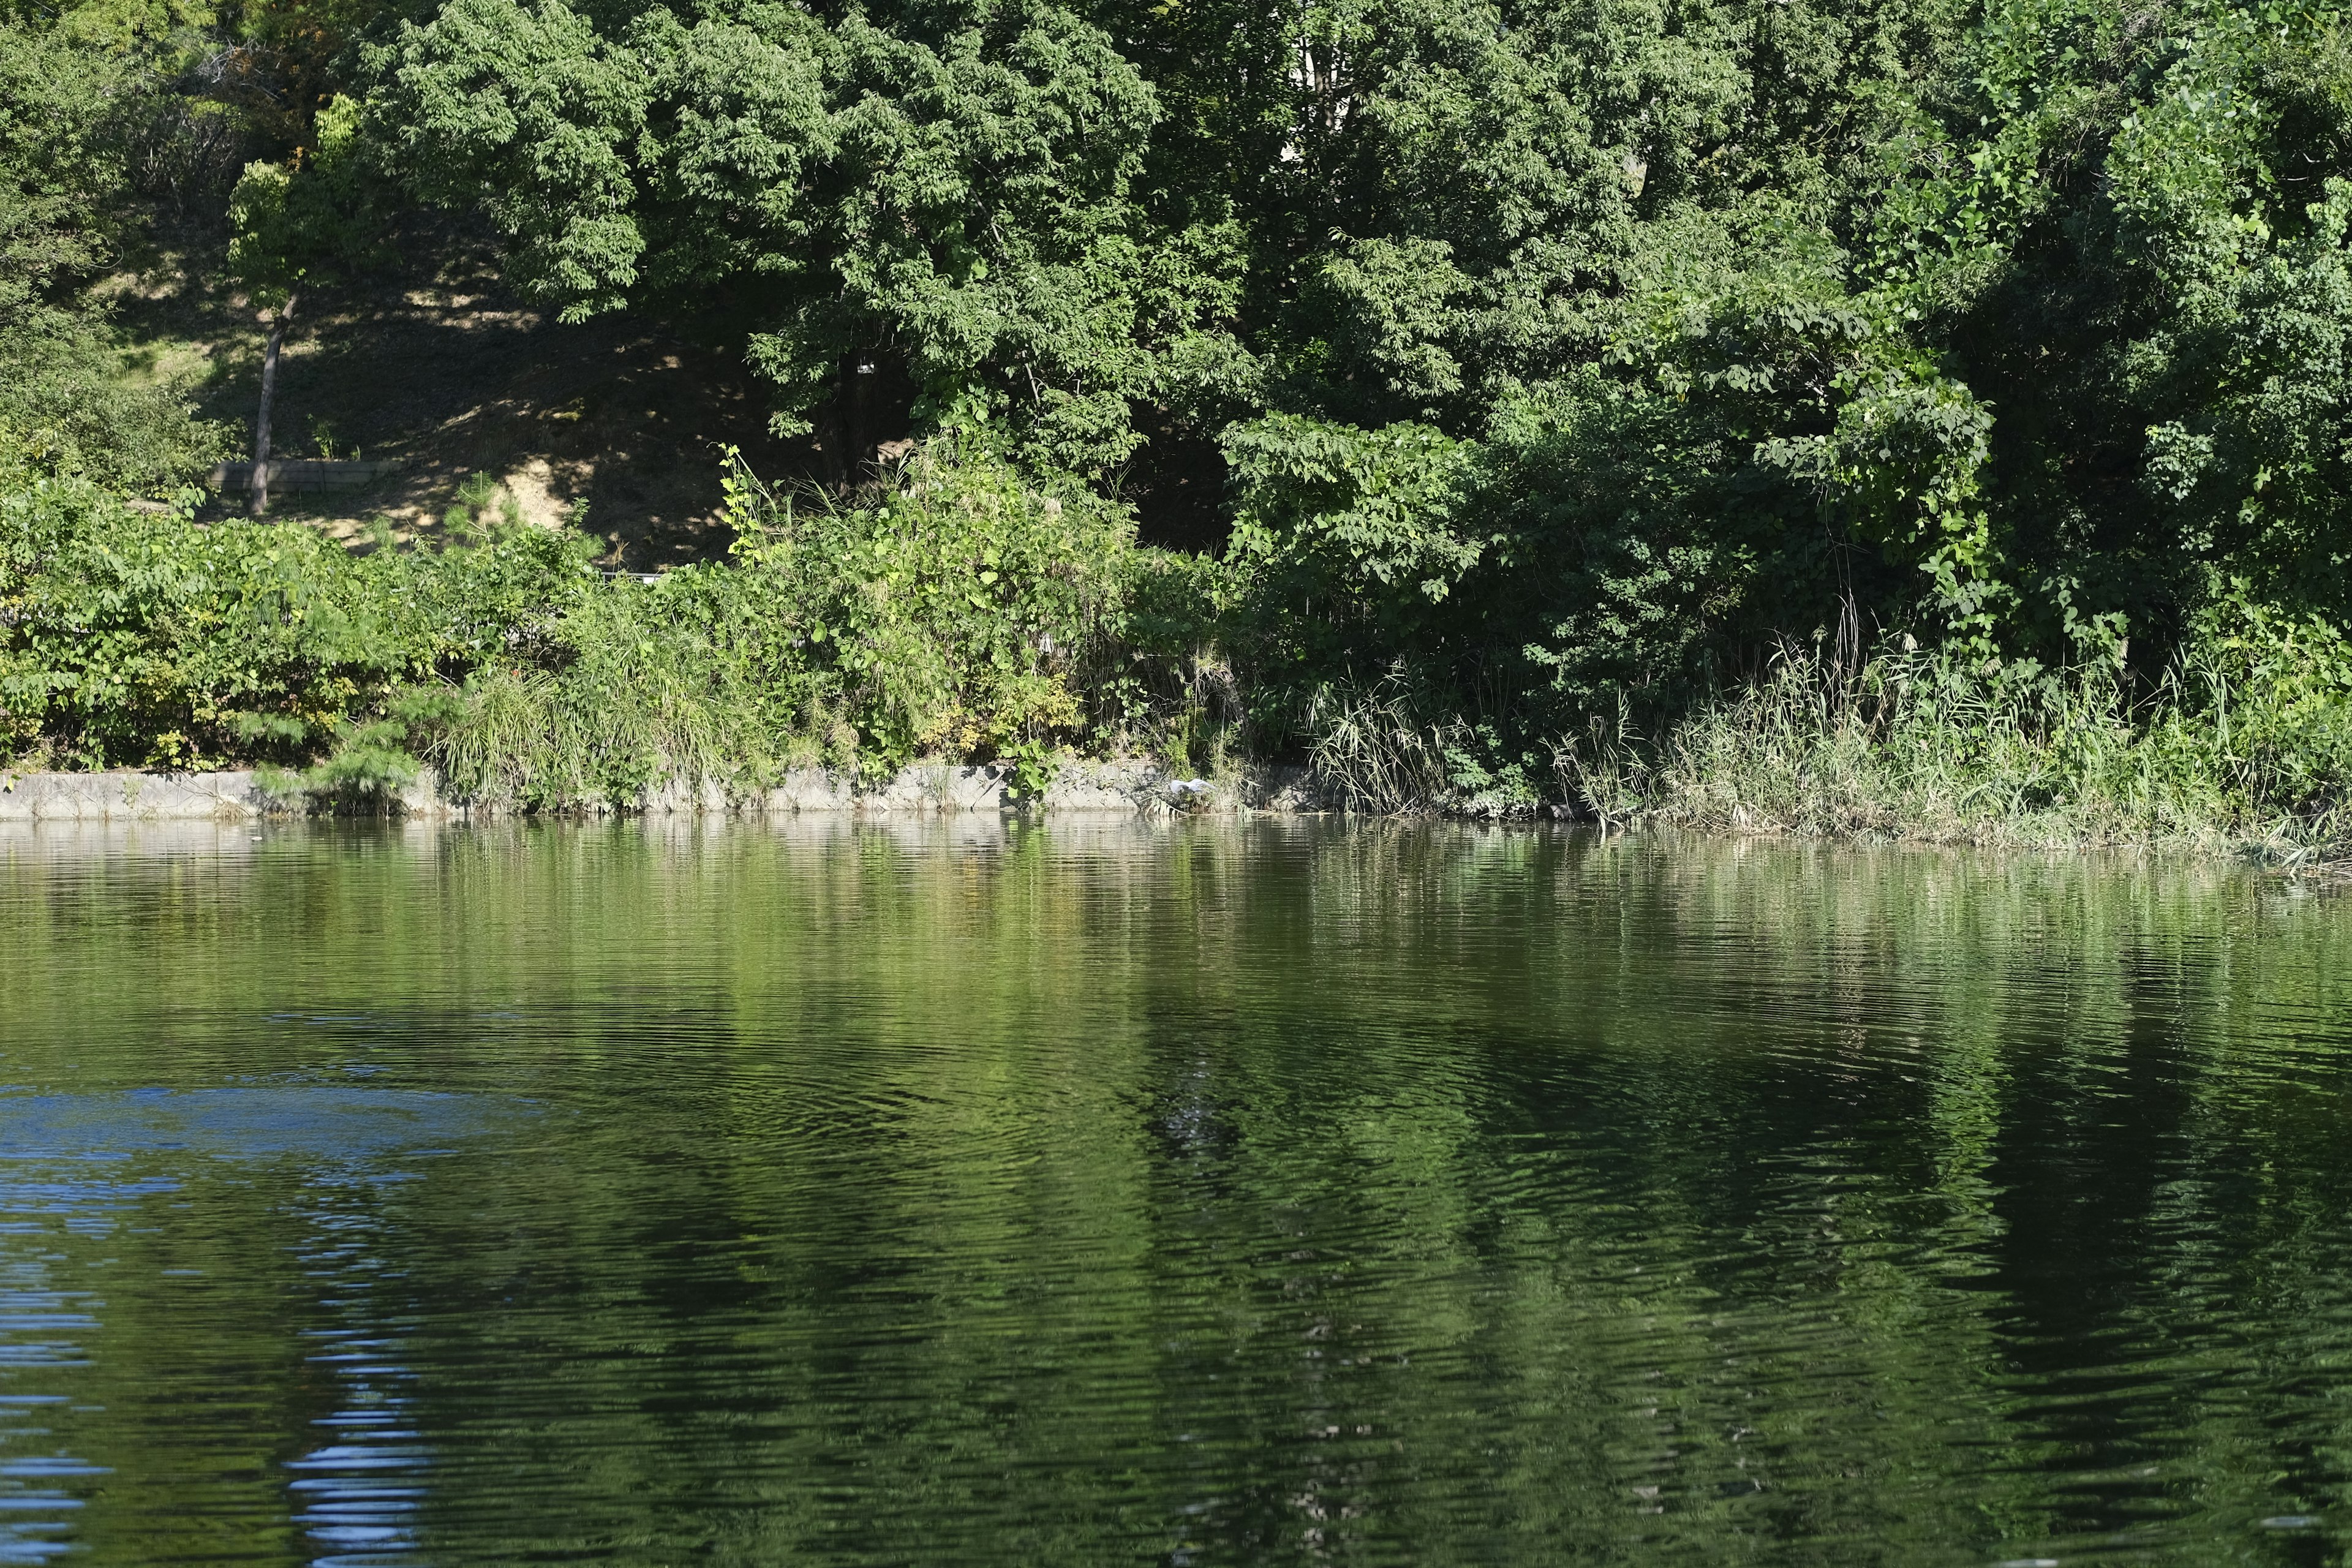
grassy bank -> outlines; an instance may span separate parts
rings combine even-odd
[[[2352,827],[2352,710],[2332,647],[2300,647],[2288,636],[2230,637],[2210,626],[2151,689],[2132,693],[2112,665],[2004,679],[1918,650],[1887,650],[1851,673],[1810,651],[1788,650],[1761,679],[1709,701],[1647,742],[1599,726],[1560,746],[1562,792],[1597,818],[1717,830],[2033,847],[2138,845],[2310,863],[2341,858]]]
[[[920,455],[877,503],[855,509],[795,504],[738,472],[729,503],[740,535],[730,557],[646,578],[598,570],[594,539],[530,525],[493,485],[469,486],[444,520],[446,542],[436,548],[344,547],[302,527],[135,511],[83,481],[42,480],[0,500],[0,752],[26,766],[198,768],[259,762],[298,771],[321,798],[368,795],[432,764],[461,797],[554,810],[680,777],[751,788],[807,763],[872,774],[921,754],[1010,760],[1035,779],[1060,749],[1149,745],[1162,717],[1139,672],[1154,665],[1137,636],[1164,563],[1134,547],[1125,514],[1078,489],[1058,495],[1024,485],[984,451]]]
[[[2340,636],[2323,619],[2288,617],[2225,589],[2156,679],[2135,679],[2119,657],[2054,670],[1925,648],[1906,637],[1871,655],[1840,659],[1820,647],[1783,643],[1754,676],[1645,713],[1629,692],[1618,708],[1538,739],[1549,767],[1496,768],[1490,725],[1432,699],[1433,682],[1401,666],[1365,684],[1323,684],[1306,701],[1299,742],[1330,794],[1372,812],[1499,817],[1542,813],[1618,826],[2036,847],[2137,846],[2315,865],[2352,853],[2352,668]]]
[[[0,750],[18,766],[198,768],[267,763],[297,774],[322,805],[362,800],[433,766],[458,797],[547,811],[623,798],[671,779],[751,790],[810,763],[872,778],[916,758],[1009,762],[1032,790],[1067,755],[1141,755],[1202,773],[1250,760],[1307,760],[1335,795],[1365,811],[1502,816],[1541,814],[1724,830],[2025,845],[2143,844],[2321,860],[2352,834],[2352,664],[2325,624],[2287,622],[2223,595],[2161,680],[2133,687],[2115,662],[2056,671],[1976,667],[1917,647],[1843,664],[1816,649],[1785,648],[1761,674],[1644,722],[1627,709],[1510,752],[1487,717],[1446,709],[1435,685],[1394,667],[1366,680],[1286,681],[1255,615],[1246,564],[1138,547],[1128,515],[1081,489],[1041,490],[982,448],[937,442],[912,457],[879,498],[852,508],[773,492],[739,466],[729,481],[731,555],[647,578],[598,570],[593,538],[526,524],[496,487],[476,483],[448,510],[440,548],[346,548],[303,528],[133,510],[86,482],[43,481],[0,502]]]

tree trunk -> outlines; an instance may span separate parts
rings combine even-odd
[[[854,491],[858,482],[860,459],[866,422],[865,416],[867,369],[861,354],[854,352],[843,361],[843,384],[841,420],[842,441],[840,493],[846,495]]]
[[[268,505],[268,470],[271,444],[271,418],[275,380],[285,328],[295,310],[296,296],[292,291],[275,314],[267,342],[263,365],[259,405],[256,427],[251,489],[250,515],[257,519],[266,515]]]

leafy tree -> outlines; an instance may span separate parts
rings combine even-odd
[[[918,10],[891,28],[853,12],[830,25],[797,9],[713,6],[690,23],[660,7],[591,19],[554,1],[456,0],[377,52],[376,121],[413,188],[432,200],[479,205],[510,238],[516,279],[573,321],[639,298],[658,302],[725,288],[756,301],[747,352],[776,386],[778,429],[806,432],[827,395],[840,403],[879,357],[903,364],[933,410],[974,395],[1013,417],[1034,460],[1101,473],[1134,448],[1127,402],[1147,393],[1196,310],[1197,279],[1180,256],[1152,258],[1129,189],[1157,109],[1151,90],[1097,26],[1040,0]],[[836,435],[862,449],[873,431]]]
[[[328,283],[368,262],[376,251],[381,219],[374,199],[374,178],[356,133],[361,111],[356,101],[339,96],[317,117],[317,147],[299,150],[291,164],[258,161],[247,165],[231,197],[230,209],[236,234],[227,252],[231,270],[250,290],[257,303],[274,307],[263,360],[259,404],[255,426],[251,510],[256,518],[267,513],[275,381],[283,338],[305,288]]]
[[[845,482],[890,437],[982,425],[1029,485],[1116,503],[1175,483],[1215,496],[1231,537],[1200,633],[1243,664],[1271,740],[1295,742],[1317,691],[1393,679],[1475,722],[1489,763],[1519,765],[1595,714],[1664,715],[1811,638],[1849,675],[1874,637],[1907,636],[2003,691],[2089,660],[2143,692],[2247,595],[2267,626],[2352,616],[2344,533],[2352,300],[2352,44],[2335,12],[2285,0],[2179,0],[2136,10],[2096,0],[1311,0],[1273,8],[1230,0],[895,0],[884,5],[568,0],[271,0],[268,6],[169,22],[239,49],[272,83],[350,92],[246,124],[299,145],[250,164],[236,193],[236,272],[276,310],[268,365],[303,289],[358,267],[387,202],[408,197],[481,217],[504,238],[509,281],[565,321],[625,310],[724,326],[772,387],[775,428],[814,439],[830,479]],[[30,322],[106,251],[83,195],[121,183],[121,155],[96,133],[19,149],[0,307]],[[58,58],[58,86],[33,80],[48,43],[18,32],[26,91],[78,94],[75,126],[102,126],[119,61]],[[142,37],[124,0],[103,0],[86,37]]]
[[[19,475],[86,474],[131,491],[154,492],[185,481],[213,457],[218,433],[190,418],[184,389],[176,384],[143,387],[126,378],[102,310],[82,293],[90,279],[110,264],[132,217],[126,184],[131,111],[150,83],[140,60],[89,47],[63,29],[0,23],[0,482]]]

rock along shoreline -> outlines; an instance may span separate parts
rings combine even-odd
[[[794,770],[772,788],[732,792],[714,782],[673,781],[628,797],[587,803],[554,816],[780,816],[833,814],[898,816],[1034,811],[1050,815],[1152,815],[1177,812],[1318,813],[1331,805],[1301,767],[1263,768],[1217,781],[1184,777],[1149,763],[1075,761],[1065,764],[1039,798],[1014,799],[1006,766],[912,763],[887,780],[863,785],[823,769]],[[129,771],[88,773],[0,771],[0,821],[169,821],[241,820],[315,815],[312,799],[298,787],[277,788],[253,770],[184,773]],[[523,814],[509,804],[449,800],[429,772],[413,784],[382,797],[377,815],[455,821],[504,819]]]

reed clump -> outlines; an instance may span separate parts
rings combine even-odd
[[[1813,649],[1785,649],[1759,681],[1704,704],[1646,742],[1623,726],[1596,725],[1557,748],[1561,794],[1580,811],[1605,823],[1645,822],[1705,829],[2040,847],[2127,844],[2249,852],[2295,862],[2340,858],[2352,832],[2352,705],[2331,638],[2281,634],[2253,638],[2207,626],[2149,688],[2135,693],[2114,661],[2054,671],[1979,668],[1921,648],[1887,648],[1852,669]]]

